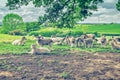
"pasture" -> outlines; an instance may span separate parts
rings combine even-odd
[[[36,40],[34,40],[32,36],[28,35],[25,37],[27,38],[26,42],[24,46],[20,45],[12,45],[12,42],[17,39],[19,39],[23,36],[16,36],[5,34],[0,34],[0,80],[49,80],[119,80],[120,78],[120,50],[112,50],[110,45],[103,47],[99,45],[95,47],[91,48],[79,47],[72,47],[69,45],[59,45],[53,44],[53,49],[49,54],[33,55],[32,55],[27,52],[31,51],[31,47],[30,49],[31,44],[36,44]],[[87,33],[95,33],[95,32],[99,33],[99,37],[103,34],[111,35],[119,35],[120,33],[120,29],[119,24],[102,24],[98,25],[78,25],[71,29],[67,28],[57,29],[59,28],[41,28],[41,29],[37,31],[37,33],[42,33],[39,35],[46,36],[46,38],[50,38],[50,36],[49,35],[58,33],[57,35],[63,37],[70,32],[74,35],[79,35],[80,32]],[[111,36],[107,36],[108,40]],[[37,49],[41,46],[37,45]],[[49,45],[44,47],[49,48]],[[33,32],[33,34],[36,34],[36,32]]]
[[[112,36],[117,35],[115,34],[120,35],[120,28],[119,24],[86,24],[88,25],[84,24],[78,24],[73,28],[72,29],[66,28],[61,28],[63,29],[55,28],[41,28],[41,29],[37,31],[36,30],[37,34],[44,36],[50,37],[53,33],[53,35],[56,34],[56,36],[63,36],[67,34],[69,34],[70,31],[73,36],[75,35],[77,36],[82,34],[80,34],[81,32],[86,33],[94,33],[98,32],[97,33],[100,37],[102,34],[106,34],[109,35],[108,38],[112,38],[110,37],[109,37],[112,33]],[[32,43],[36,43],[36,41],[32,39],[34,37],[28,36],[27,37],[27,41],[25,45],[26,46],[15,46],[11,44],[13,40],[21,38],[21,36],[15,36],[4,34],[0,34],[0,54],[23,54],[29,51],[30,51],[30,46]],[[56,53],[57,50],[62,50],[60,51],[69,50],[73,50],[84,51],[99,52],[120,52],[119,50],[111,50],[111,46],[109,44],[107,47],[103,48],[104,47],[87,48],[83,48],[75,47],[71,48],[70,46],[66,45],[53,45],[53,49],[54,49],[53,53]],[[34,36],[34,31],[33,34]],[[48,47],[47,45],[46,47]]]
[[[0,42],[0,46],[1,44],[0,49],[0,54],[25,54],[31,50],[30,46],[32,45],[30,44],[34,44],[32,43],[36,44],[36,40],[33,40],[31,36],[27,36],[27,40],[25,45],[24,46],[12,45],[12,42],[13,40],[21,38],[23,36],[13,36],[4,34],[0,34],[1,37]],[[108,45],[104,48],[100,46],[99,47],[89,48],[85,48],[75,47],[71,47],[68,45],[53,45],[53,50],[51,54],[55,54],[61,52],[61,51],[65,51],[69,50],[70,51],[86,51],[90,52],[88,51],[93,52],[115,52],[119,53],[120,51],[118,50],[112,50],[110,45]],[[59,54],[63,54],[65,53],[61,53]],[[47,47],[48,49],[48,46],[44,46]],[[39,47],[38,45],[37,47]]]

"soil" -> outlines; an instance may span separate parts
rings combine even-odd
[[[62,55],[48,55],[50,54],[32,55],[28,54],[20,55],[0,55],[0,80],[120,80],[120,54],[118,53],[93,53],[81,52],[73,51],[75,52],[70,52],[70,54]]]

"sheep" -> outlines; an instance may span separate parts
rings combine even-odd
[[[69,36],[65,36],[67,37],[63,38],[62,42],[63,42],[67,45],[71,44],[70,43]]]
[[[25,40],[27,40],[26,37],[23,36],[22,38],[18,40],[14,40],[12,43],[12,45],[24,45],[25,44]]]
[[[36,36],[37,44],[43,47],[45,45],[49,45],[51,48],[52,46],[53,41],[50,39],[43,39],[43,37],[38,36],[37,38]]]
[[[88,39],[84,39],[84,42],[85,48],[92,48],[93,46],[93,39],[91,38],[86,38]]]
[[[106,36],[102,36],[101,40],[101,44],[102,46],[106,46],[107,44],[107,40]]]
[[[51,36],[51,38],[50,38],[53,42],[55,44],[62,44],[62,42],[64,38],[60,37]]]
[[[120,45],[120,38],[113,38],[115,37],[111,38],[114,39],[114,42],[119,45]]]
[[[101,38],[98,38],[94,39],[98,42],[95,43],[100,44],[101,44]]]
[[[76,46],[75,45],[75,38],[72,36],[66,36],[63,40],[62,42],[65,42],[66,44],[71,46],[72,47]]]
[[[76,46],[79,47],[79,45],[82,46],[84,46],[84,42],[83,38],[79,37],[77,38],[76,39]]]
[[[95,34],[85,34],[80,36],[82,37],[80,38],[85,38],[83,39],[90,38],[95,39]]]
[[[112,39],[111,45],[112,49],[120,50],[120,44],[117,44],[117,41],[114,39]]]
[[[40,54],[50,53],[50,50],[48,48],[40,47],[42,48],[37,48],[35,44],[32,44],[31,47],[32,50],[29,52],[27,53],[39,55]]]

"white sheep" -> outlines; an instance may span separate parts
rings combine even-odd
[[[24,45],[25,43],[26,37],[22,37],[21,39],[15,40],[12,42],[12,45]]]
[[[114,38],[112,38],[111,45],[112,49],[115,49],[120,50],[120,43],[118,39]]]
[[[27,53],[35,54],[39,54],[50,53],[50,50],[47,48],[42,47],[38,48],[37,48],[35,44],[32,44],[31,47],[32,50],[29,52]]]

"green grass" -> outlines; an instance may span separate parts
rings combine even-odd
[[[14,45],[11,44],[13,40],[18,39],[22,38],[20,37],[22,36],[13,36],[4,34],[0,34],[0,38],[1,36],[0,41],[0,54],[24,54],[30,51],[31,50],[30,46],[32,45],[30,44],[34,44],[32,43],[36,44],[36,41],[34,40],[32,40],[32,38],[28,36],[27,37],[27,41],[25,45],[24,46],[20,46]],[[112,47],[108,46],[105,48],[101,47],[89,48],[81,48],[79,47],[75,48],[77,47],[71,48],[70,46],[66,45],[53,45],[53,52],[52,50],[51,54],[60,54],[65,55],[70,53],[71,50],[72,51],[81,51],[96,52],[105,52],[103,53],[108,52],[115,52],[120,53],[120,51],[118,50],[111,50],[111,48]],[[48,48],[50,47],[46,46],[44,47],[48,47]],[[37,47],[39,47],[38,45]],[[69,52],[67,52],[68,50]]]
[[[64,36],[71,34],[71,35],[75,36],[79,36],[83,34],[84,33],[100,33],[98,35],[106,34],[107,35],[112,35],[110,36],[115,35],[117,35],[115,34],[120,35],[120,24],[85,24],[87,25],[83,24],[76,24],[74,27],[69,29],[70,28],[58,28],[48,27],[42,28],[39,30],[34,32],[28,33],[31,35],[36,34],[40,34],[44,36],[50,37],[51,35]]]
[[[84,32],[97,32],[103,34],[120,34],[120,24],[95,24],[87,25],[83,25],[77,24],[79,25],[76,25],[75,29],[78,30],[80,30]]]
[[[12,45],[12,41],[17,40],[15,39],[19,39],[23,36],[13,36],[4,34],[0,34],[0,54],[23,54],[29,51],[30,51],[30,45],[33,43],[35,43],[35,41],[31,40],[30,37],[27,37],[27,41],[25,45],[26,46],[22,46]]]
[[[53,31],[56,35],[56,33],[60,35],[63,34],[61,35],[65,35],[69,32],[72,31],[72,35],[73,34],[78,31],[81,31],[85,33],[93,32],[97,32],[101,34],[120,34],[120,24],[100,24],[86,25],[82,25],[78,24],[73,28],[72,29],[66,28],[59,29],[57,28],[43,28],[38,31],[40,31],[44,34],[45,34],[49,35],[49,31],[51,35]],[[36,41],[31,39],[33,38],[29,36],[25,36],[27,37],[27,41],[25,45],[26,46],[15,46],[11,44],[12,42],[13,41],[17,39],[19,39],[22,37],[20,36],[13,36],[4,34],[0,34],[0,54],[23,54],[30,51],[30,45],[33,43],[37,44],[36,43]],[[62,45],[53,45],[53,47],[54,51],[51,53],[55,54],[59,54],[58,53],[65,55],[63,54],[68,54],[64,51],[76,50],[81,51],[96,52],[116,52],[120,53],[120,51],[118,50],[111,50],[111,47],[109,46],[106,47],[108,48],[101,48],[103,47],[95,48],[71,48],[70,46]],[[79,35],[79,33],[76,34]],[[47,45],[46,47],[48,47]],[[58,32],[55,32],[56,31]]]
[[[59,74],[59,76],[65,79],[71,76],[67,73],[65,72],[63,72]]]

